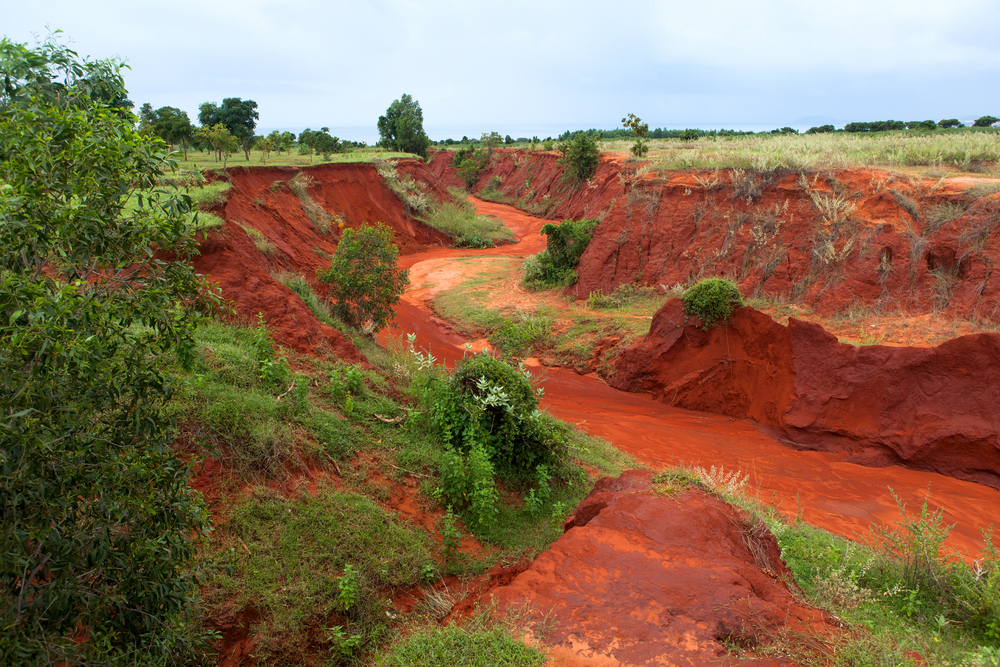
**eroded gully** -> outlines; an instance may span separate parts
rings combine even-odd
[[[870,524],[898,522],[900,516],[890,488],[905,502],[911,513],[918,511],[930,485],[930,509],[944,508],[944,520],[955,525],[948,544],[974,558],[983,544],[979,528],[1000,523],[1000,491],[936,474],[911,470],[899,466],[872,468],[846,463],[842,454],[794,450],[761,433],[752,422],[674,408],[654,401],[648,395],[632,394],[612,389],[595,376],[581,376],[569,369],[536,367],[546,393],[541,406],[553,415],[607,441],[645,463],[656,467],[674,465],[724,466],[726,471],[738,469],[750,475],[749,486],[758,492],[760,499],[792,517],[801,509],[804,521],[848,537],[868,534]],[[461,282],[464,265],[454,259],[475,256],[526,256],[544,249],[545,241],[538,231],[547,221],[533,218],[512,207],[473,199],[479,213],[499,217],[520,238],[517,244],[481,251],[438,248],[400,258],[402,266],[410,269],[411,285],[396,309],[396,333],[416,333],[417,346],[450,365],[462,357],[466,341],[432,313],[429,302],[438,291]]]

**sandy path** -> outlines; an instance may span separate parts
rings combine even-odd
[[[940,475],[910,470],[899,466],[871,468],[843,462],[844,455],[790,449],[760,432],[752,422],[678,409],[654,402],[648,395],[630,394],[612,389],[596,378],[556,368],[541,370],[545,392],[543,407],[556,417],[581,426],[587,432],[606,439],[642,461],[655,466],[683,463],[743,470],[751,475],[751,485],[758,490],[762,501],[777,504],[786,515],[794,516],[799,502],[805,521],[849,537],[867,533],[872,521],[893,522],[900,517],[888,490],[890,486],[908,505],[911,511],[918,511],[929,483],[932,508],[944,507],[946,523],[956,523],[949,544],[975,557],[983,541],[978,528],[1000,523],[1000,491]],[[401,258],[402,265],[411,269],[411,288],[397,308],[396,322],[403,333],[416,333],[418,345],[450,364],[462,357],[465,340],[429,311],[427,302],[437,291],[460,282],[465,264],[454,259],[472,256],[526,256],[544,248],[544,239],[537,232],[548,221],[532,218],[512,207],[473,200],[479,212],[502,218],[521,240],[515,245],[480,251],[435,249]]]

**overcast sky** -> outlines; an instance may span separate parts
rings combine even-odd
[[[316,0],[131,0],[0,0],[0,32],[12,41],[29,42],[59,28],[80,56],[125,58],[130,66],[125,82],[137,107],[145,102],[184,109],[195,123],[200,103],[238,97],[259,102],[259,129],[329,126],[344,139],[374,141],[377,119],[394,99],[407,92],[420,102],[432,140],[495,131],[513,136],[556,135],[566,129],[618,127],[625,114],[634,112],[653,127],[728,127],[754,129],[885,119],[911,120],[1000,116],[1000,3],[996,0],[839,0],[835,2],[748,0],[613,2],[526,0],[480,3],[470,0],[387,0],[345,2]]]

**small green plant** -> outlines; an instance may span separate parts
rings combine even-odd
[[[551,323],[547,318],[527,317],[519,321],[509,321],[490,335],[489,342],[507,359],[523,359],[530,350],[532,345],[545,339],[549,333]]]
[[[539,464],[536,468],[536,473],[535,478],[536,486],[532,488],[524,499],[526,509],[534,517],[540,516],[545,505],[550,500],[551,494],[551,489],[550,485],[551,475],[547,466],[543,464]]]
[[[331,393],[338,399],[344,399],[349,395],[359,396],[363,394],[365,386],[363,377],[358,367],[353,365],[346,365],[335,368],[330,374],[330,383],[329,388]]]
[[[513,239],[513,232],[498,219],[488,216],[477,215],[473,206],[464,200],[464,193],[454,193],[455,201],[444,201],[440,204],[431,208],[421,219],[426,224],[447,234],[454,239],[454,247],[467,248],[490,248]]]
[[[347,564],[344,569],[344,574],[337,582],[337,589],[336,598],[338,606],[345,612],[349,611],[358,603],[359,591],[359,575],[352,564]]]
[[[281,384],[284,380],[288,371],[287,361],[282,357],[276,357],[273,347],[272,340],[263,318],[263,313],[258,313],[258,323],[253,334],[253,343],[258,369],[259,378],[268,385]]]
[[[318,279],[331,285],[331,295],[335,302],[333,309],[335,314],[348,324],[360,328],[365,325],[369,331],[375,332],[387,325],[394,315],[393,309],[409,281],[408,271],[397,267],[398,249],[393,243],[391,229],[380,223],[375,226],[364,225],[358,229],[345,229],[333,257],[330,268],[318,274]]]
[[[296,414],[300,414],[307,411],[309,406],[308,401],[308,389],[310,381],[308,377],[300,374],[296,374],[293,396],[293,402]]]
[[[341,626],[334,626],[328,629],[327,639],[329,642],[334,653],[341,658],[347,659],[352,657],[360,645],[364,636],[357,634],[351,634]]]
[[[690,315],[698,317],[702,322],[705,330],[719,323],[728,323],[734,309],[743,306],[743,300],[739,290],[731,281],[714,278],[701,281],[685,291],[682,297],[685,312]]]
[[[444,516],[441,519],[439,523],[439,530],[442,537],[442,546],[444,559],[447,564],[454,563],[458,555],[461,544],[461,534],[456,524],[456,518],[453,513],[452,506],[449,505]]]
[[[272,242],[261,232],[253,227],[249,227],[244,225],[240,225],[252,240],[259,251],[266,255],[271,255],[277,250],[276,245]]]

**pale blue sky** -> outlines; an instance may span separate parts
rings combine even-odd
[[[373,140],[377,117],[404,92],[421,102],[429,135],[435,139],[494,130],[515,136],[557,134],[564,129],[616,127],[627,112],[635,113],[655,127],[772,127],[816,124],[823,116],[836,121],[1000,116],[1000,4],[994,0],[844,0],[826,3],[778,0],[694,2],[617,2],[514,0],[502,4],[451,0],[381,0],[370,2],[247,0],[173,0],[166,2],[99,0],[0,0],[0,33],[18,42],[31,42],[51,29],[61,29],[81,56],[126,58],[132,69],[125,77],[133,102],[184,108],[195,122],[199,103],[235,96],[259,102],[260,128],[332,127],[346,139]]]

